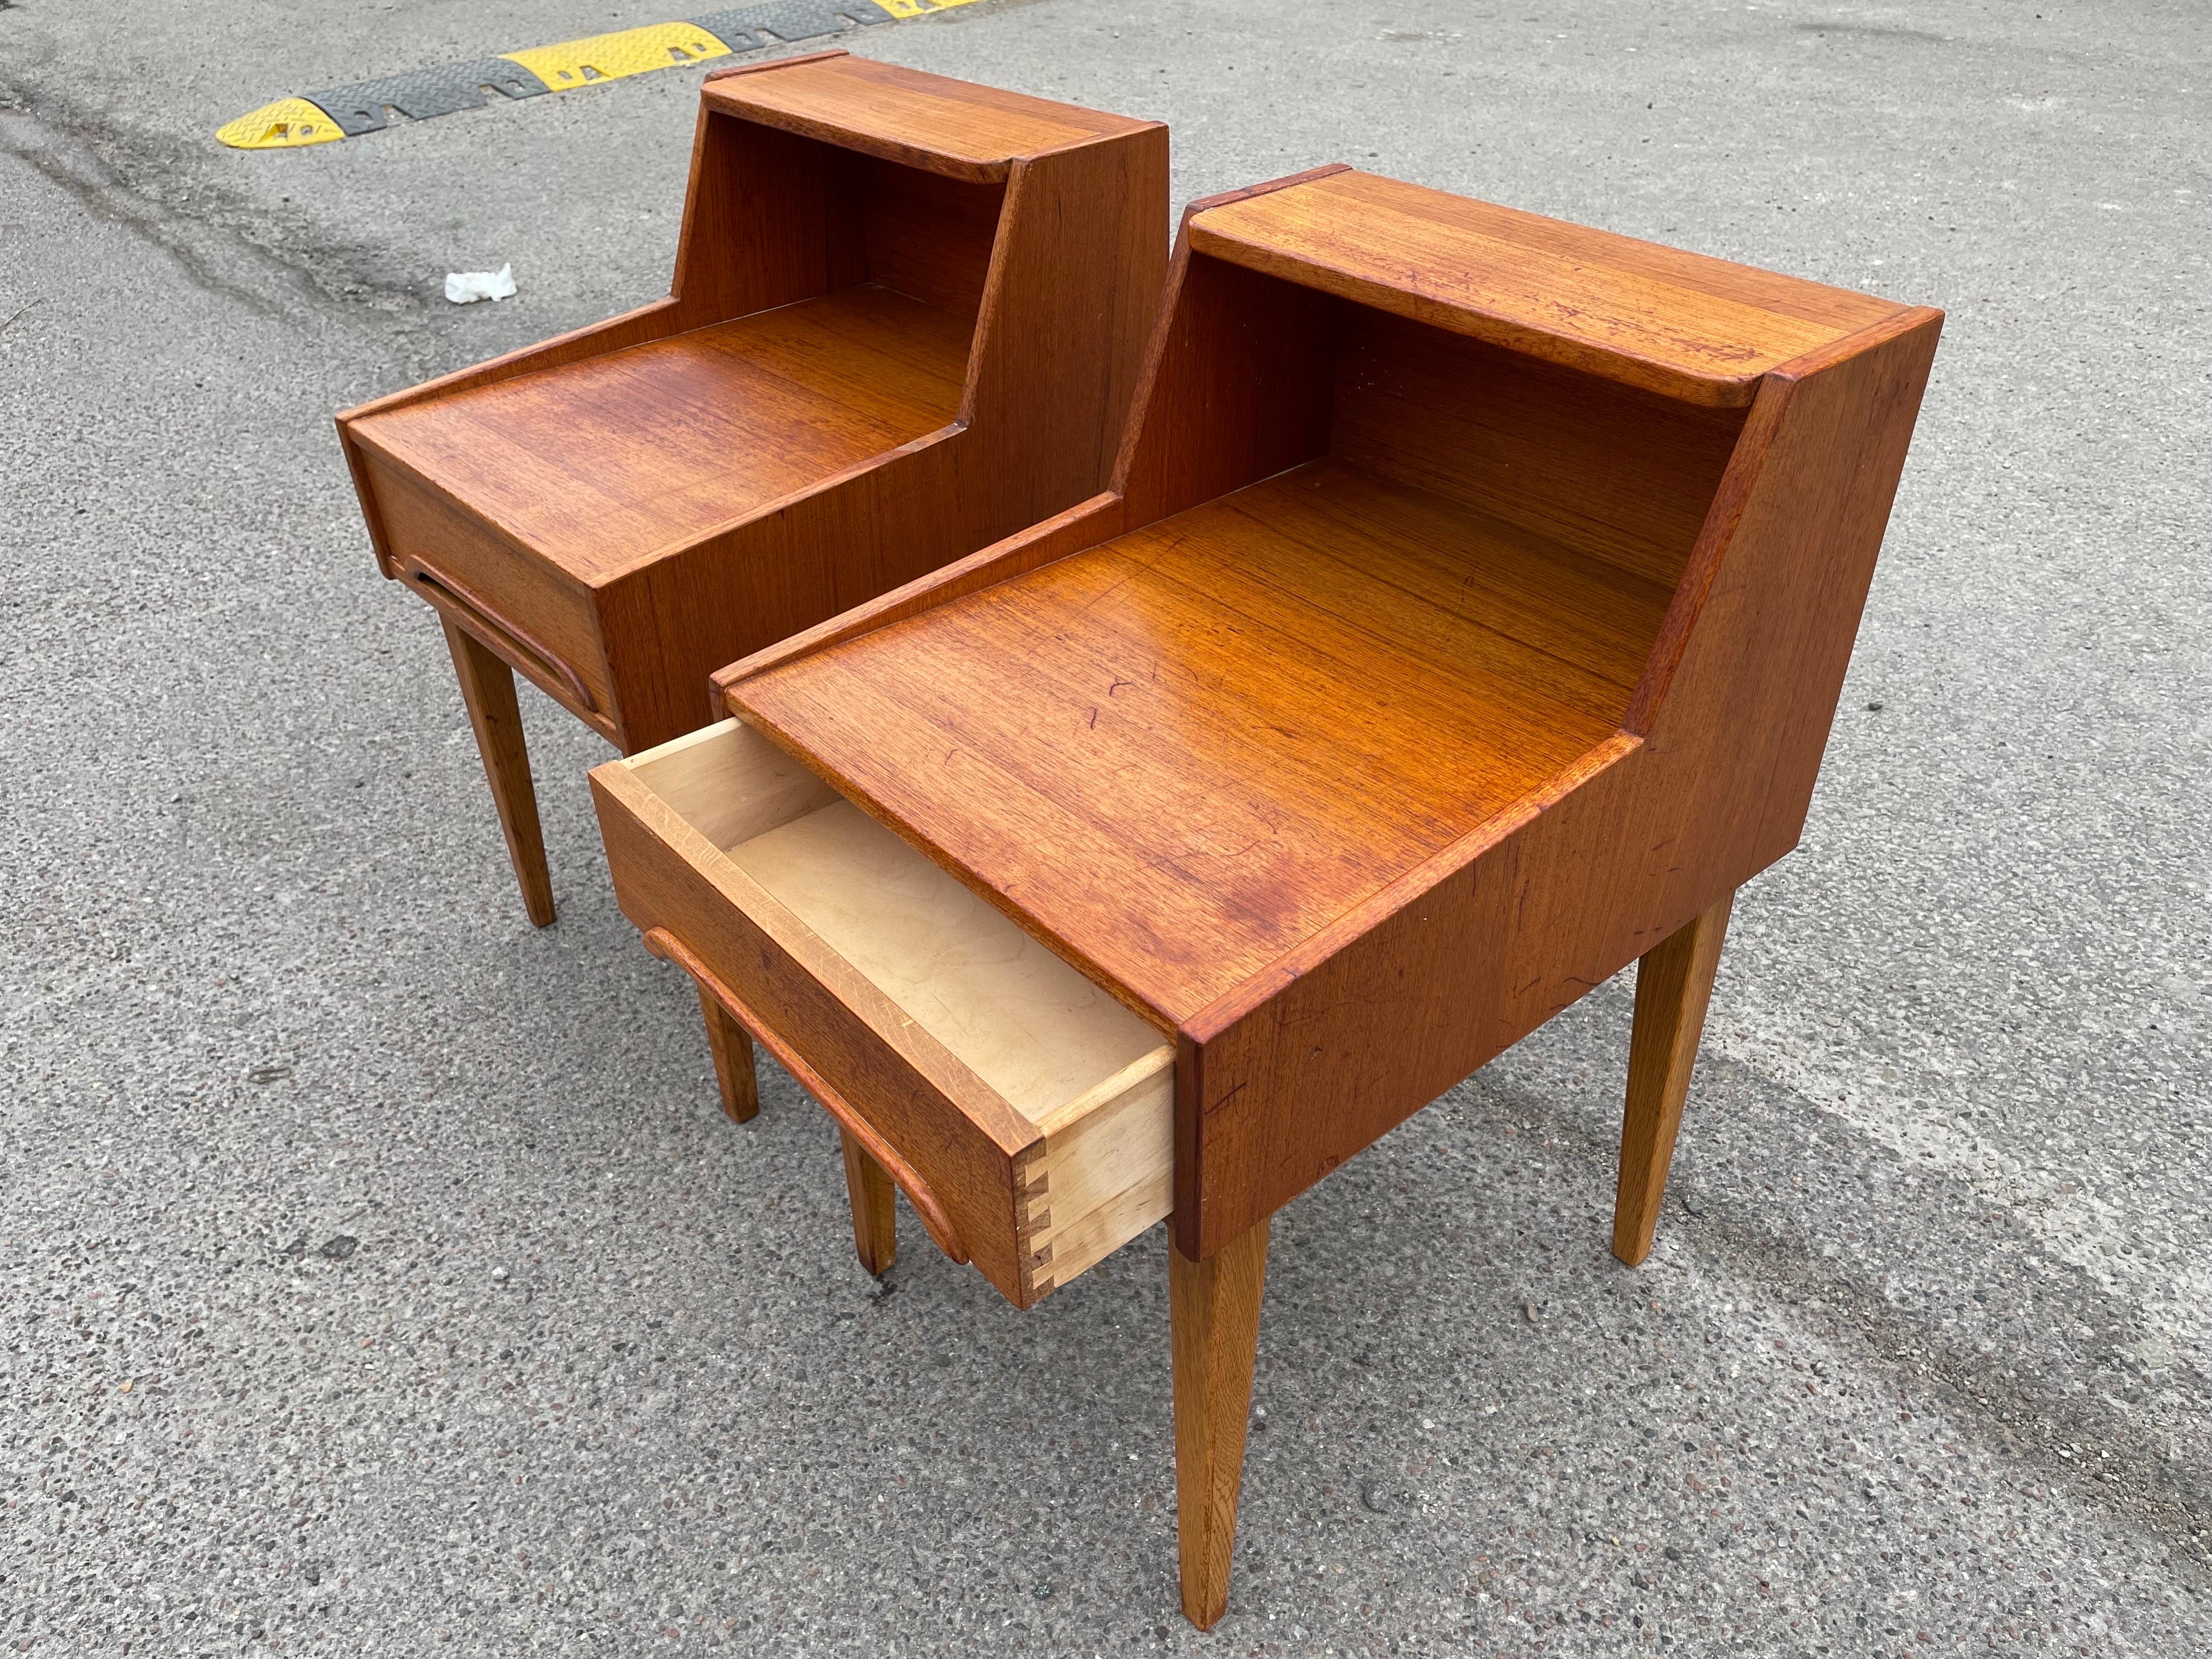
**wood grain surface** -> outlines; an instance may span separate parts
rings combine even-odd
[[[762,506],[951,422],[966,380],[969,320],[872,283],[398,410],[356,422],[357,440],[554,563],[586,580],[603,578],[744,518]]]
[[[1178,1041],[1175,1225],[1184,1253],[1200,1260],[1783,855],[1798,836],[1939,328],[1941,316],[1471,206],[1442,216],[1683,294],[1682,327],[1735,328],[1761,362],[1804,337],[1812,348],[1759,370],[1750,408],[1716,407],[1711,388],[1438,324],[1424,307],[1361,303],[1305,257],[1299,225],[1246,227],[1281,256],[1237,265],[1206,253],[1192,215],[1109,495],[1034,540],[1016,542],[720,678],[724,700]],[[1468,277],[1458,251],[1412,237],[1399,286],[1412,294]],[[1340,173],[1207,211],[1241,211],[1358,181]],[[1753,328],[1746,307],[1790,324]]]
[[[1326,460],[1268,481],[734,686],[749,717],[791,739],[860,798],[1130,999],[1167,1030],[1601,743],[1616,727],[1668,604],[1657,586],[1437,497]]]
[[[1492,341],[1536,356],[1697,404],[1748,404],[1762,374],[1898,312],[1895,303],[1351,170],[1206,210],[1189,221],[1194,249],[1338,294],[1364,305]]]
[[[1940,326],[1940,313],[1914,311],[1863,336],[1847,356],[1768,377],[1675,602],[1694,592],[1680,658],[1641,737],[1625,732],[1573,772],[1519,803],[1187,1022],[1179,1039],[1176,1230],[1188,1253],[1218,1249],[1785,854],[1798,840]]]

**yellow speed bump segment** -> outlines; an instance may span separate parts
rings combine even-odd
[[[282,98],[222,125],[216,136],[227,147],[248,149],[286,149],[326,143],[386,128],[393,114],[416,121],[481,107],[489,91],[512,100],[859,28],[948,11],[976,0],[759,0],[692,20],[650,25]]]
[[[612,79],[727,55],[732,48],[696,22],[653,24],[553,46],[501,54],[505,58],[532,72],[550,90],[564,90],[593,81]]]
[[[305,99],[289,97],[271,102],[217,129],[218,141],[233,148],[252,149],[289,148],[338,141],[347,136],[336,121],[319,106]]]

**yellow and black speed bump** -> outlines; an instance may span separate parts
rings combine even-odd
[[[765,0],[686,21],[656,24],[279,99],[223,125],[216,136],[229,147],[253,149],[293,148],[330,142],[383,129],[393,113],[415,121],[481,107],[489,91],[515,100],[819,36],[953,9],[975,0]]]

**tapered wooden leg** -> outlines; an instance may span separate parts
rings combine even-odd
[[[444,621],[444,630],[528,917],[538,927],[549,927],[556,918],[551,887],[512,671],[502,660],[451,621]]]
[[[895,1263],[896,1250],[896,1188],[888,1174],[849,1133],[840,1131],[857,1253],[861,1264],[872,1275],[880,1276]]]
[[[1630,1266],[1641,1265],[1650,1253],[1733,901],[1732,892],[1643,957],[1638,965],[1613,1245],[1613,1255]]]
[[[733,1121],[747,1122],[757,1115],[758,1101],[752,1042],[748,1032],[730,1016],[710,992],[700,986],[698,993],[724,1110]]]
[[[1170,1240],[1170,1322],[1182,1601],[1187,1616],[1200,1630],[1210,1629],[1225,1610],[1248,1426],[1269,1230],[1265,1220],[1201,1263],[1188,1261]]]

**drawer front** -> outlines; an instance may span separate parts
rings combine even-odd
[[[610,738],[620,744],[620,721],[595,606],[590,592],[461,511],[364,445],[361,452],[397,576],[448,616],[454,616],[520,673]]]
[[[617,898],[624,913],[643,933],[664,928],[903,1158],[951,1221],[967,1257],[1012,1301],[1026,1307],[1040,1293],[1032,1268],[1026,1170],[1043,1139],[1001,1103],[980,1099],[948,1056],[935,1056],[909,1032],[890,1041],[881,1028],[902,1024],[896,1010],[846,964],[808,950],[803,928],[787,925],[780,908],[660,799],[638,786],[617,763],[593,771],[593,792]]]

